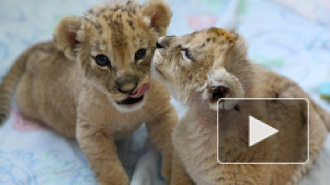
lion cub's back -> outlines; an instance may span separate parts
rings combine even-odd
[[[55,122],[70,122],[75,123],[75,109],[74,96],[75,70],[75,63],[66,59],[62,52],[59,51],[53,42],[44,42],[33,46],[26,63],[26,69],[21,79],[18,84],[16,95],[17,105],[22,113],[33,119],[40,120],[48,124],[52,124]]]

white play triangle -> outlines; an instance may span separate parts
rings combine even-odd
[[[250,147],[263,140],[277,133],[278,131],[278,130],[268,125],[257,119],[252,116],[249,116],[249,145]]]

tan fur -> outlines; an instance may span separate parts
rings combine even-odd
[[[27,117],[44,122],[60,133],[68,137],[76,138],[100,184],[117,185],[129,185],[129,180],[117,156],[115,141],[125,138],[145,121],[151,139],[162,155],[162,174],[170,184],[181,184],[177,177],[170,178],[173,171],[183,169],[178,162],[172,162],[173,145],[171,139],[173,128],[177,122],[177,116],[175,110],[169,102],[170,98],[169,94],[165,87],[158,82],[149,78],[150,61],[155,49],[155,44],[158,37],[166,34],[166,29],[170,23],[171,13],[167,4],[160,0],[149,0],[142,6],[133,1],[118,2],[112,5],[100,4],[90,10],[82,17],[69,16],[62,19],[55,30],[55,42],[40,43],[32,47],[20,56],[0,86],[0,123],[4,122],[10,111],[10,98],[17,83],[16,99],[19,109]],[[151,89],[144,96],[143,100],[133,105],[120,105],[116,103],[128,98],[129,94],[120,92],[118,86],[121,85],[124,90],[133,88],[137,89],[143,84],[150,82]],[[103,67],[96,64],[95,57],[102,54],[110,59],[110,65]],[[135,53],[142,48],[146,49],[146,57],[139,60],[135,59]]]
[[[318,155],[325,140],[330,123],[330,114],[313,102],[305,92],[293,81],[269,71],[249,62],[247,58],[247,51],[243,38],[236,33],[217,28],[211,28],[180,37],[162,37],[157,41],[160,48],[155,51],[152,63],[152,74],[164,83],[176,99],[188,105],[189,109],[184,117],[176,127],[173,136],[174,145],[187,171],[197,185],[213,185],[252,184],[265,185],[296,184],[311,166]],[[217,102],[219,98],[306,98],[310,101],[309,116],[310,125],[309,132],[309,162],[304,165],[283,164],[271,165],[254,164],[234,165],[218,164],[217,159]],[[287,131],[294,130],[302,130],[289,137],[298,141],[300,137],[307,137],[303,134],[306,128],[305,120],[307,116],[302,105],[289,109],[283,105],[243,104],[236,108],[238,102],[221,101],[219,106],[220,110],[226,110],[226,114],[221,117],[221,121],[227,124],[236,124],[242,122],[244,110],[248,110],[259,116],[275,122]],[[226,142],[220,143],[221,150],[225,150],[230,154],[224,154],[225,159],[229,161],[243,157],[248,161],[254,159],[253,155],[246,156],[240,152],[235,151],[231,148],[242,148],[241,143],[246,143],[246,138],[242,139],[240,135],[248,129],[248,125],[240,124],[223,132],[219,129],[222,136],[227,138]],[[278,141],[283,148],[299,147],[293,142],[287,142],[285,133],[282,140],[275,141],[270,139],[253,152],[280,159],[289,155],[301,159],[300,153],[290,153],[286,150],[279,147],[276,153],[268,153],[267,147],[272,145],[266,145]],[[186,57],[187,50],[191,56],[192,60]],[[222,94],[216,94],[222,86]]]

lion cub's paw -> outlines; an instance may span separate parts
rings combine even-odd
[[[170,185],[192,185],[194,184],[190,177],[186,172],[184,168],[181,168],[177,166],[173,166],[172,169],[171,178]]]
[[[102,181],[98,182],[98,185],[128,185],[130,184],[129,179],[127,175],[124,175],[120,177],[115,178],[117,179],[112,179],[112,180],[108,182],[104,182]]]
[[[169,183],[171,178],[171,173],[172,159],[172,155],[170,154],[163,154],[162,157],[162,161],[161,172],[162,176],[166,181],[167,182]]]
[[[107,177],[99,178],[98,183],[98,185],[128,185],[130,184],[129,177],[125,174],[127,173],[122,173],[115,171],[108,171],[109,173],[103,175],[107,175]]]
[[[179,158],[177,153],[175,153],[172,158],[172,165],[171,178],[170,185],[192,185],[194,184],[191,178],[187,173],[185,168],[184,167],[182,162]]]

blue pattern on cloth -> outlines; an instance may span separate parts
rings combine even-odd
[[[330,96],[330,82],[326,82],[328,83],[324,83],[320,86],[319,91],[320,95],[326,98],[329,98]]]
[[[286,7],[269,0],[192,0],[188,1],[180,0],[167,0],[171,7],[173,12],[172,22],[168,30],[168,35],[181,35],[212,26],[235,29],[245,37],[249,48],[249,56],[252,61],[294,80],[318,103],[329,111],[330,106],[327,102],[320,99],[318,90],[323,83],[330,81],[330,32],[329,27],[306,18]],[[76,141],[64,138],[51,130],[20,119],[15,113],[0,129],[0,185],[42,185],[63,184],[86,185],[97,184],[84,156]],[[64,0],[54,1],[32,0],[27,1],[15,0],[1,1],[0,12],[1,25],[0,30],[0,78],[4,76],[19,54],[34,43],[52,39],[52,33],[59,19],[67,15],[81,16],[83,12],[99,2],[104,2],[99,0]],[[127,173],[130,177],[132,185],[166,185],[160,173],[161,157],[149,140],[145,126],[141,126],[133,135],[123,141],[117,143],[119,156]],[[314,184],[328,185],[330,181],[330,140],[328,139],[313,167],[303,179],[300,185]],[[180,117],[184,116],[185,108],[176,101],[171,101],[178,111]]]

